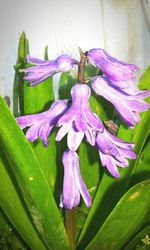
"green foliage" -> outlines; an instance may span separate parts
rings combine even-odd
[[[101,227],[95,237],[85,249],[87,250],[112,249],[112,250],[121,249],[128,240],[131,237],[147,222],[147,218],[149,214],[149,208],[150,186],[150,180],[139,183],[132,188],[122,197]]]

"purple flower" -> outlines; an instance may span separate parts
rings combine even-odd
[[[72,87],[71,92],[72,100],[72,104],[70,108],[62,115],[58,121],[57,125],[61,127],[58,132],[56,136],[56,140],[59,141],[68,133],[67,140],[68,146],[71,151],[76,151],[80,144],[84,136],[84,134],[87,140],[91,145],[95,145],[95,131],[102,131],[104,127],[102,123],[96,115],[96,114],[92,113],[88,102],[91,92],[90,88],[87,85],[83,84],[76,84],[76,85]]]
[[[67,209],[71,209],[79,204],[80,200],[80,194],[81,194],[85,202],[87,207],[90,207],[92,202],[91,203],[91,198],[89,194],[85,184],[82,178],[80,171],[79,162],[79,158],[76,152],[67,151],[65,152],[64,152],[63,156],[64,174],[63,190],[60,201],[60,207],[63,207]]]
[[[114,86],[113,87],[111,83],[105,76],[101,76],[99,77],[95,77],[92,82],[92,87],[95,92],[99,95],[101,95],[106,99],[112,103],[121,116],[123,120],[127,123],[127,125],[133,128],[136,123],[139,123],[140,119],[139,112],[143,112],[150,108],[150,104],[142,100],[145,98],[149,96],[150,94],[150,90],[146,90],[140,91],[139,89],[136,95],[132,95],[125,93],[118,89]]]
[[[115,81],[127,81],[134,78],[134,74],[138,69],[138,67],[132,64],[129,64],[119,61],[115,58],[110,56],[107,52],[102,49],[93,49],[89,51],[88,52],[88,57],[90,62],[100,68],[103,72],[110,80]]]
[[[21,71],[26,73],[27,74],[23,79],[31,82],[30,86],[34,86],[37,85],[43,81],[57,73],[62,72],[70,71],[73,67],[74,65],[78,64],[78,61],[72,58],[71,56],[67,55],[62,55],[60,56],[54,60],[48,61],[50,60],[42,60],[35,58],[31,56],[27,56],[27,61],[28,63],[36,65],[36,66],[31,67],[21,70]]]
[[[41,139],[45,147],[47,147],[49,143],[48,138],[52,129],[56,124],[61,115],[67,110],[67,100],[60,100],[55,102],[51,105],[50,109],[44,112],[38,114],[34,114],[22,116],[17,118],[17,121],[23,130],[26,127],[31,127],[27,130],[26,135],[27,139],[32,142],[39,138]]]
[[[134,143],[128,143],[118,138],[110,133],[105,129],[104,129],[102,133],[99,132],[96,139],[96,147],[98,148],[99,154],[101,160],[102,166],[106,166],[111,175],[117,178],[121,177],[118,171],[117,166],[119,166],[123,168],[128,167],[128,162],[125,158],[134,159],[136,158],[136,154],[133,151]]]

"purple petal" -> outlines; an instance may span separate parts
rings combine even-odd
[[[43,60],[33,57],[29,55],[27,57],[27,62],[31,64],[40,65],[44,65],[49,63],[49,61],[47,60]]]
[[[103,166],[107,166],[106,167],[110,173],[113,177],[118,178],[120,177],[120,175],[116,166],[115,161],[112,156],[108,155],[106,155],[102,154],[99,150],[100,159],[102,159],[103,165]]]
[[[134,74],[138,69],[135,65],[131,64],[129,64],[119,61],[115,58],[111,56],[105,51],[101,49],[93,49],[88,52],[88,54],[89,60],[97,66],[102,69],[103,72],[111,79],[115,81],[126,81],[133,78],[134,76]]]
[[[129,163],[127,159],[122,157],[115,157],[114,160],[116,165],[122,168],[124,168],[128,167]]]
[[[87,128],[87,122],[86,121],[83,113],[80,113],[76,118],[75,122],[75,126],[77,130],[81,132],[81,131],[85,131]]]
[[[125,157],[131,159],[136,159],[137,155],[136,157],[136,153],[130,150],[125,149],[121,149],[120,151],[123,157]]]
[[[71,123],[67,123],[62,126],[57,133],[56,137],[55,138],[56,141],[60,141],[68,132],[71,128],[72,127],[72,123],[70,122]]]
[[[27,115],[19,117],[16,118],[16,119],[18,123],[21,127],[22,129],[28,126],[30,126],[36,122],[36,123],[40,122],[39,123],[43,120],[44,120],[43,115],[41,114],[35,114],[31,115]]]
[[[30,83],[30,87],[33,87],[41,83],[41,82],[46,80],[47,78],[52,76],[54,74],[48,74],[46,75],[45,75],[38,80],[34,81]],[[29,80],[28,79],[28,81],[29,81]]]
[[[96,138],[96,143],[98,147],[99,150],[104,154],[116,156],[120,156],[120,153],[116,146],[105,137],[104,133],[98,133],[97,140]]]
[[[104,127],[103,124],[96,114],[92,113],[90,110],[86,110],[84,113],[86,119],[89,125],[95,129],[101,131],[99,132],[103,131]]]
[[[78,188],[85,202],[87,207],[91,207],[92,201],[88,191],[84,182],[81,176],[79,164],[79,160],[78,156],[74,151],[74,167],[75,165],[74,171],[75,181]]]
[[[72,122],[75,120],[78,113],[78,109],[77,111],[74,107],[71,106],[65,113],[63,116],[61,116],[60,120],[59,118],[57,125],[58,123],[58,126],[64,125],[65,123]]]
[[[81,103],[81,107],[83,103],[83,106],[85,102],[87,105],[88,101],[88,100],[91,94],[91,90],[90,87],[89,87],[85,84],[77,84],[73,86],[71,90],[71,95],[74,103],[75,101],[76,103],[81,109],[80,105],[78,105],[79,103],[80,101]]]
[[[96,132],[92,130],[92,129],[88,124],[87,126],[87,130],[85,131],[85,135],[88,142],[93,146],[95,145],[95,142]]]
[[[150,90],[142,90],[138,92],[138,94],[134,97],[136,98],[140,98],[144,99],[150,96]]]
[[[133,148],[135,144],[134,143],[130,143],[126,142],[115,136],[105,129],[104,132],[106,137],[113,143],[121,148],[128,149],[129,149],[129,150]]]
[[[97,94],[102,95],[102,96],[113,104],[118,112],[119,112],[122,118],[129,126],[133,127],[136,122],[134,118],[135,118],[133,113],[129,106],[128,106],[126,101],[124,99],[123,93],[121,96],[120,92],[119,92],[109,85],[109,84],[108,80],[104,77],[98,77],[94,79],[92,83],[92,87]]]
[[[79,132],[77,131],[73,128],[71,128],[68,133],[67,139],[67,143],[68,147],[71,151],[76,151],[78,148],[84,136],[84,132]]]
[[[41,124],[37,124],[29,128],[27,132],[26,133],[26,137],[29,141],[33,142],[34,141],[38,138],[38,134],[39,130]]]
[[[130,109],[125,102],[121,102],[121,100],[119,104],[119,102],[116,102],[114,105],[116,109],[120,115],[122,119],[128,126],[133,127],[137,121],[136,120],[134,116],[134,114]]]
[[[67,101],[65,100],[61,100],[54,102],[48,110],[44,112],[38,114],[24,115],[26,116],[17,117],[16,119],[19,124],[23,130],[26,126],[31,126],[36,123],[41,123],[47,120],[48,118],[49,122],[51,119],[53,123],[53,119],[59,118],[59,115],[63,113],[67,108]]]
[[[49,142],[48,138],[53,127],[53,125],[52,127],[48,121],[47,123],[43,123],[39,130],[39,135],[38,133],[39,138],[43,141],[44,146],[47,147],[49,143]]]
[[[146,101],[140,100],[127,100],[127,105],[134,111],[139,112],[143,112],[150,108],[150,104],[145,102]]]
[[[74,173],[74,171],[76,167],[76,163],[74,159],[74,155],[73,153],[69,151],[70,152],[64,152],[63,156],[64,174],[63,191],[61,198],[61,201],[60,206],[61,206],[68,209],[72,209],[73,207],[78,205],[80,201],[80,196],[79,191],[76,185]]]
[[[77,61],[72,58],[71,56],[66,55],[62,55],[60,56],[56,59],[56,60],[59,71],[63,72],[70,71],[72,67],[76,64],[77,64]]]

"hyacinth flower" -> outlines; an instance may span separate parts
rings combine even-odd
[[[71,56],[67,55],[62,55],[57,58],[54,60],[48,61],[50,60],[42,60],[28,55],[27,58],[27,62],[36,66],[29,67],[20,71],[23,72],[27,75],[23,78],[23,79],[27,81],[31,81],[30,86],[34,86],[37,85],[43,81],[57,73],[62,72],[66,72],[71,70],[74,66],[78,64],[78,61],[72,58]]]
[[[113,104],[123,120],[131,128],[133,128],[135,124],[140,122],[140,119],[139,112],[143,112],[150,108],[150,104],[142,100],[150,95],[150,90],[140,91],[138,91],[136,95],[132,95],[125,93],[111,85],[110,81],[104,76],[94,77],[92,83],[92,87],[93,89],[96,93],[97,94],[102,96]]]
[[[80,173],[79,159],[76,151],[84,138],[93,146],[98,150],[102,166],[106,167],[112,176],[116,178],[120,177],[118,166],[123,168],[128,166],[128,159],[135,159],[136,155],[133,151],[134,144],[126,142],[116,137],[106,130],[102,122],[96,114],[92,112],[89,103],[89,99],[91,95],[91,88],[85,84],[84,75],[84,68],[87,58],[97,66],[101,68],[105,76],[94,77],[92,81],[92,88],[97,94],[101,95],[112,103],[120,114],[122,118],[131,128],[140,121],[140,117],[138,113],[147,110],[150,105],[142,100],[150,95],[150,91],[139,91],[137,87],[132,84],[129,86],[132,82],[137,68],[135,65],[123,63],[109,56],[106,52],[101,49],[94,49],[84,54],[82,51],[80,64],[69,56],[59,56],[56,60],[50,61],[41,60],[29,57],[28,62],[38,65],[24,70],[27,75],[24,79],[32,81],[31,86],[37,85],[37,84],[56,73],[70,70],[76,64],[78,64],[78,83],[71,88],[71,105],[68,105],[68,100],[60,100],[53,103],[49,110],[40,114],[27,115],[16,119],[22,128],[30,127],[27,131],[26,136],[28,140],[33,141],[40,137],[45,147],[49,144],[48,137],[53,127],[60,127],[54,140],[59,141],[67,134],[67,143],[69,150],[63,153],[63,157],[64,173],[63,190],[60,201],[60,206],[67,209],[71,209],[79,204],[81,194],[88,208],[91,206],[91,198]]]
[[[132,159],[136,159],[136,155],[133,151],[134,143],[128,143],[120,139],[113,135],[105,129],[104,129],[102,133],[98,133],[97,137],[96,138],[96,146],[98,150],[102,165],[103,166],[105,166],[113,177],[118,178],[120,177],[120,175],[118,171],[117,166],[119,166],[123,168],[128,167],[129,164],[127,159],[126,158]]]
[[[138,88],[134,82],[135,74],[138,70],[139,70],[137,66],[133,64],[128,64],[118,60],[115,58],[111,56],[105,51],[102,49],[93,49],[88,52],[88,57],[90,62],[102,70],[103,72],[109,80],[111,84],[112,85],[117,88],[118,88],[124,92],[127,93],[134,95],[135,95],[139,92]]]
[[[56,124],[61,115],[67,110],[67,106],[68,102],[67,100],[60,100],[55,102],[51,105],[50,109],[44,112],[38,114],[24,115],[26,116],[17,117],[17,121],[23,130],[26,127],[31,127],[27,130],[26,135],[27,139],[32,142],[39,138],[42,140],[44,146],[47,147],[49,143],[49,142],[48,138],[52,129]]]
[[[88,52],[88,57],[90,62],[100,68],[106,76],[110,79],[114,81],[127,81],[134,78],[134,75],[135,73],[138,69],[138,67],[133,64],[128,64],[124,62],[120,61],[113,57],[108,54],[105,50],[101,49],[93,49],[89,51]]]
[[[102,122],[101,121],[91,110],[88,101],[91,94],[91,90],[87,85],[83,84],[76,84],[76,85],[72,87],[71,92],[72,100],[72,104],[70,108],[60,117],[57,123],[58,126],[61,126],[56,136],[56,141],[60,141],[68,132],[67,139],[68,148],[72,151],[76,151],[78,148],[85,135],[85,137],[89,143],[93,146],[95,145],[95,131],[102,131],[104,127]]]
[[[60,207],[63,207],[67,209],[71,209],[76,206],[80,203],[80,193],[83,198],[85,202],[87,207],[90,207],[92,202],[89,194],[85,184],[83,180],[80,172],[79,159],[79,158],[76,152],[68,151],[67,151],[63,153],[63,157],[62,159],[64,168],[64,172],[63,191],[60,200]]]

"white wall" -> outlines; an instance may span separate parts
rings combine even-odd
[[[0,0],[0,87],[0,94],[3,96],[8,95],[12,97],[13,76],[14,76],[13,66],[16,60],[18,39],[22,31],[25,31],[30,42],[30,51],[33,56],[42,57],[45,45],[49,45],[49,54],[52,59],[62,53],[68,53],[78,57],[78,45],[84,50],[87,50],[96,47],[100,47],[105,49],[114,56],[131,63],[136,63],[142,71],[150,62],[150,0],[64,0]]]

